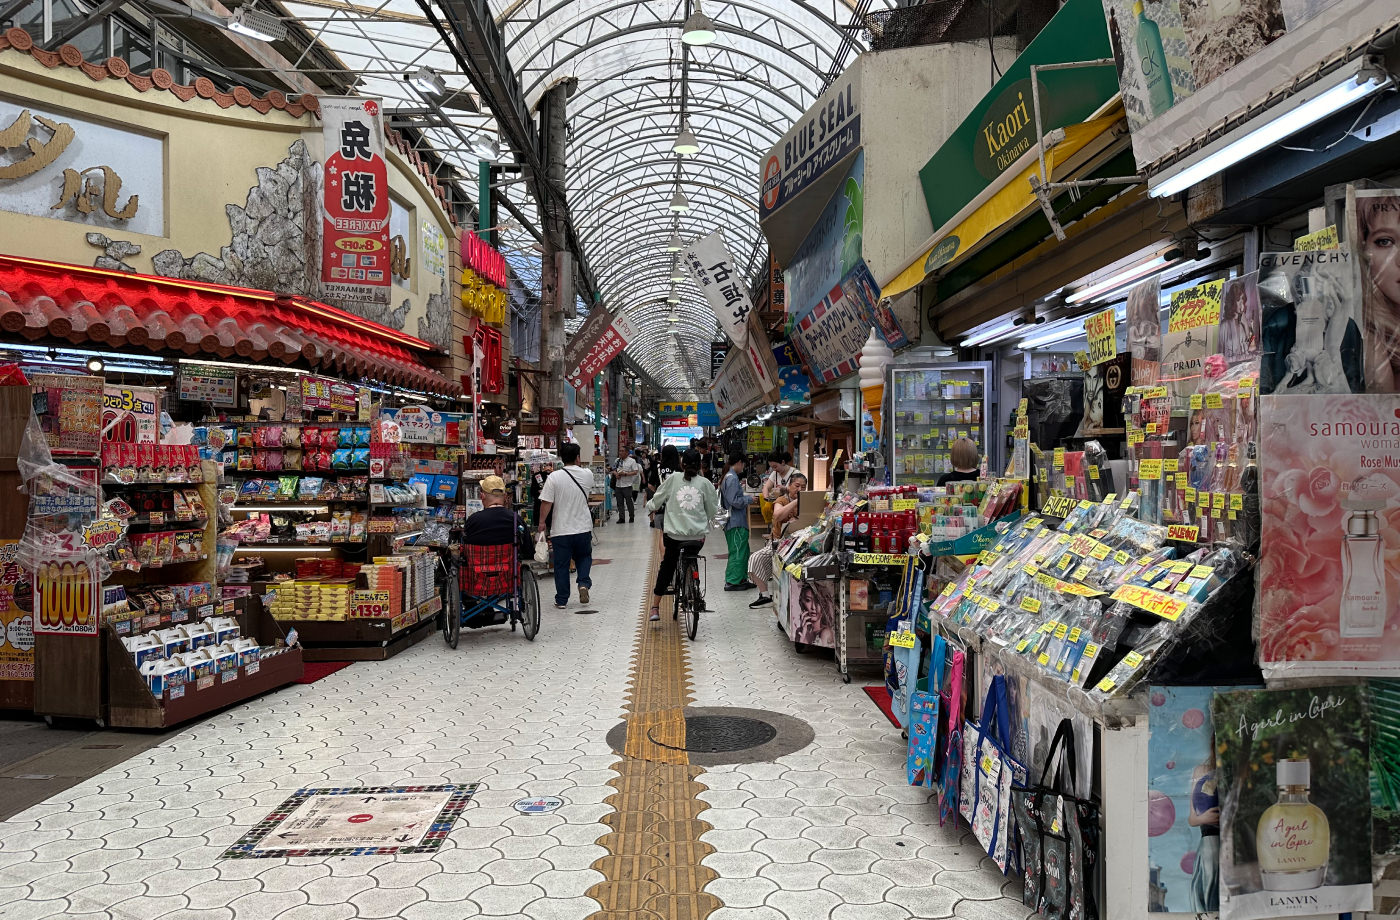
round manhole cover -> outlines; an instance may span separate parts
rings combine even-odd
[[[689,716],[685,718],[686,730],[685,751],[701,753],[721,753],[748,750],[765,744],[777,737],[779,730],[767,722],[752,718],[731,716]],[[652,742],[668,748],[651,735]]]

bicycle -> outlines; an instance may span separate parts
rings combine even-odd
[[[699,555],[704,543],[704,539],[693,541],[682,541],[680,558],[677,565],[673,583],[673,619],[678,620],[683,611],[686,616],[685,630],[689,639],[694,640],[697,634],[700,614],[704,609],[704,595],[703,580],[700,570],[700,563],[703,558]]]

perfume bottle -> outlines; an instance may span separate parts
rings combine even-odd
[[[1172,107],[1175,102],[1164,48],[1157,23],[1147,17],[1143,0],[1136,0],[1132,11],[1137,20],[1137,28],[1135,40],[1148,103],[1152,117],[1156,117]]]
[[[1345,522],[1346,531],[1342,543],[1343,583],[1339,612],[1341,638],[1376,638],[1382,636],[1387,616],[1387,604],[1383,539],[1377,512],[1386,506],[1385,500],[1368,500],[1353,499],[1342,502],[1349,512]]]
[[[1320,887],[1325,880],[1330,852],[1330,831],[1326,815],[1309,801],[1310,760],[1280,760],[1276,768],[1278,801],[1263,812],[1257,826],[1256,851],[1263,888],[1274,891],[1300,891]]]

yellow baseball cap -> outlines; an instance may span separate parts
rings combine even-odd
[[[501,477],[492,475],[484,478],[479,485],[482,492],[497,494],[505,494],[507,490],[504,482]]]

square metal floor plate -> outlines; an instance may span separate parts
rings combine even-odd
[[[299,790],[226,851],[222,858],[273,858],[321,856],[384,855],[437,851],[477,788],[477,784],[446,784],[428,786],[308,788]]]

